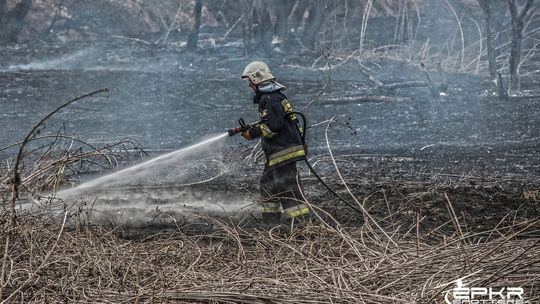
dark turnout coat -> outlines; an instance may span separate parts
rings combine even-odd
[[[266,157],[268,167],[282,166],[300,160],[305,159],[306,153],[302,141],[301,134],[302,130],[299,125],[299,121],[294,114],[287,114],[293,112],[292,106],[283,91],[286,87],[274,82],[269,84],[259,86],[253,101],[259,105],[259,113],[261,121],[259,125],[252,127],[251,132],[252,138],[261,138],[261,145]]]

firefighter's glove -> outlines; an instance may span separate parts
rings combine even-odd
[[[243,133],[248,131],[253,127],[249,124],[244,124],[246,125],[242,125],[240,128],[240,131]]]
[[[246,130],[241,133],[242,137],[243,137],[249,140],[253,139],[252,131],[250,127],[249,129]]]

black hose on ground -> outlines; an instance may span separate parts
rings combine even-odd
[[[353,204],[343,198],[322,180],[322,179],[316,172],[312,166],[309,162],[307,158],[307,148],[306,151],[306,155],[305,162],[310,171],[318,180],[322,184],[333,194],[341,201],[348,206],[361,214],[363,214],[362,210]],[[303,126],[303,131],[304,132],[300,131],[298,124],[295,123],[296,128],[300,135],[303,144],[306,148],[305,135],[306,135],[307,123],[305,116],[300,112],[293,112],[286,113],[286,116],[297,115],[301,117]]]

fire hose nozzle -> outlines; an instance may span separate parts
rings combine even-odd
[[[229,136],[233,136],[241,132],[242,132],[240,127],[236,127],[238,128],[229,129],[228,132]]]
[[[229,136],[233,136],[239,133],[245,132],[246,131],[250,129],[251,127],[256,125],[260,123],[261,122],[257,122],[253,124],[247,124],[241,117],[239,120],[239,124],[240,126],[235,128],[229,129],[228,132]]]

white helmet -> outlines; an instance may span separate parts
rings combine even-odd
[[[269,68],[264,62],[260,61],[253,61],[245,67],[241,77],[244,78],[249,78],[252,83],[256,85],[269,80],[274,80],[275,78],[271,72]]]

